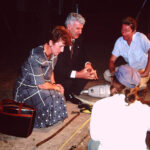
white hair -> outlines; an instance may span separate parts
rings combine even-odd
[[[85,20],[83,16],[81,14],[75,13],[71,12],[73,13],[70,13],[67,17],[67,18],[65,22],[65,26],[69,25],[67,24],[73,25],[74,22],[77,21],[82,24],[84,25],[85,24]]]

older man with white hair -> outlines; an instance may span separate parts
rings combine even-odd
[[[80,93],[83,89],[86,84],[88,80],[94,80],[98,79],[97,75],[96,70],[94,70],[86,55],[86,53],[84,49],[83,48],[83,43],[79,37],[82,33],[83,28],[85,23],[85,19],[84,18],[81,14],[75,13],[70,13],[67,18],[65,24],[67,29],[71,36],[72,40],[72,44],[70,47],[66,47],[64,51],[65,52],[60,55],[59,55],[57,63],[55,67],[55,78],[56,82],[62,84],[65,90],[65,94],[66,100],[68,100],[75,104],[79,104],[81,102],[73,96],[74,94],[79,95]]]

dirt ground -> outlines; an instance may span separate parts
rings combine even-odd
[[[0,150],[50,150],[87,150],[87,146],[89,139],[90,141],[89,128],[90,118],[90,114],[82,113],[76,118],[60,132],[55,136],[53,138],[49,138],[52,136],[64,126],[76,115],[78,114],[74,113],[73,115],[73,112],[78,112],[80,111],[77,106],[68,102],[67,103],[68,118],[63,122],[56,124],[55,126],[44,129],[33,129],[32,133],[29,137],[25,138],[16,137],[3,134],[0,133]],[[13,87],[14,82],[17,77],[17,73],[15,68],[11,67],[8,69],[3,71],[0,75],[0,99],[2,99],[7,98],[12,99],[12,95]],[[90,82],[86,85],[85,89],[87,89],[92,86],[101,84],[105,84],[108,83],[104,80],[103,76],[103,72],[107,67],[107,65],[104,65],[106,61],[105,62],[104,57],[101,56],[101,58],[99,58],[94,62],[97,63],[101,62],[99,66],[96,66],[99,77],[99,80]],[[95,98],[85,95],[85,100],[88,102],[94,102],[100,99]],[[146,95],[147,100],[150,100],[150,89],[148,89],[147,96]],[[88,48],[91,48],[89,44]],[[93,57],[92,55],[88,55]]]

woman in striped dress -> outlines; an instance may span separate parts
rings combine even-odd
[[[57,56],[61,53],[59,52],[63,52],[65,46],[70,44],[70,37],[68,33],[65,28],[66,27],[60,26],[56,26],[53,30],[49,38],[48,42],[44,44],[32,49],[28,58],[22,66],[21,69],[21,73],[16,82],[14,89],[14,98],[16,101],[25,103],[29,105],[31,105],[36,108],[36,114],[34,127],[38,128],[42,128],[53,125],[59,121],[63,120],[67,117],[67,113],[65,103],[64,93],[64,89],[61,84],[56,84],[55,82],[53,70],[55,65],[57,61]]]

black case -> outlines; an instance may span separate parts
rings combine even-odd
[[[27,105],[23,103],[19,103],[13,100],[8,99],[4,99],[0,101],[0,132],[6,134],[15,136],[20,137],[28,137],[32,132],[34,124],[36,109],[31,106]]]

